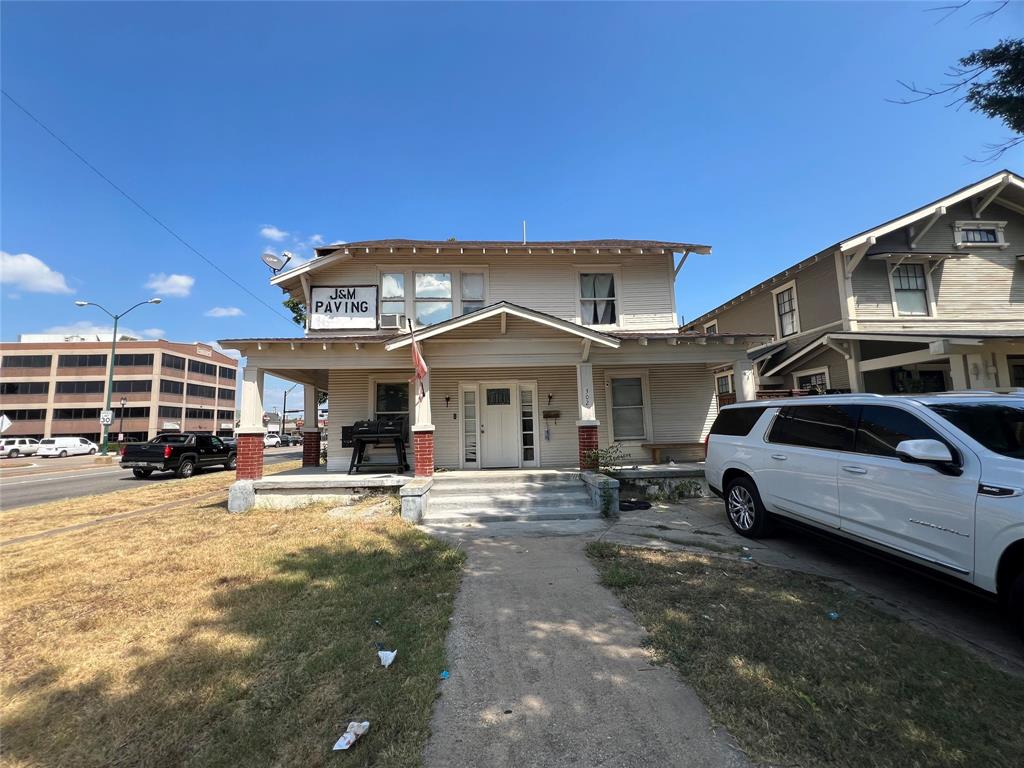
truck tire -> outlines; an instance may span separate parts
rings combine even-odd
[[[20,451],[16,448],[10,451],[8,455],[9,458],[16,459],[19,455]]]
[[[153,469],[135,468],[133,470],[133,474],[136,478],[140,479],[144,479],[148,478],[153,474]]]
[[[192,476],[194,472],[194,462],[190,459],[183,459],[176,471],[176,475],[180,478],[184,478],[186,479]]]
[[[764,506],[755,483],[750,477],[740,476],[732,480],[725,489],[725,501],[729,523],[736,532],[742,536],[754,539],[765,537],[771,534],[774,522]]]
[[[237,465],[237,459],[236,455],[232,455],[229,459],[224,465],[226,470],[232,471],[236,469]]]
[[[1024,640],[1024,571],[1020,571],[1011,582],[1007,596],[1007,606],[1009,619],[1014,627]]]
[[[68,452],[65,450],[61,450],[58,456],[60,458],[65,458],[68,456]]]

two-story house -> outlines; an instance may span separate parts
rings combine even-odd
[[[751,344],[768,339],[765,334],[684,332],[678,326],[674,285],[687,254],[710,254],[709,246],[669,242],[625,240],[539,242],[380,240],[321,247],[312,261],[271,278],[271,282],[306,307],[306,332],[298,338],[227,339],[221,343],[245,355],[239,434],[239,478],[259,477],[262,471],[262,377],[267,373],[305,384],[305,411],[314,414],[319,392],[328,393],[328,471],[347,471],[352,451],[342,432],[358,420],[404,417],[409,425],[416,474],[431,474],[434,468],[467,469],[579,466],[591,449],[619,442],[638,462],[656,456],[686,458],[701,456],[702,441],[716,413],[714,369],[726,365],[748,373],[747,395],[753,398],[753,370],[745,352]],[[320,433],[313,424],[304,433],[304,463],[315,464]],[[429,371],[424,381],[414,380],[412,347],[415,338]]]
[[[1024,385],[1024,178],[1004,170],[924,206],[834,244],[775,275],[685,325],[683,330],[711,333],[759,332],[772,335],[773,341],[750,349],[761,390],[867,391],[881,394],[970,389],[1009,389]],[[734,389],[733,370],[725,365],[716,372],[718,390],[725,400]]]

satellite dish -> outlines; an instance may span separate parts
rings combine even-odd
[[[271,252],[266,252],[261,256],[261,260],[276,274],[282,270],[292,258],[292,253],[284,252],[279,256]]]

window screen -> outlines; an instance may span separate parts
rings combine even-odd
[[[857,406],[806,405],[783,407],[776,416],[768,436],[769,442],[805,447],[848,451],[853,449],[855,428],[857,419]]]

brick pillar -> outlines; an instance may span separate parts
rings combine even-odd
[[[263,477],[264,442],[264,434],[238,434],[237,441],[237,459],[236,480],[257,480]]]
[[[415,476],[429,477],[433,475],[434,467],[434,439],[433,426],[426,429],[419,427],[413,427],[414,471]]]
[[[302,467],[318,467],[320,464],[320,433],[318,429],[317,431],[307,431],[303,433],[303,444]]]
[[[578,430],[579,460],[579,465],[581,470],[593,470],[597,468],[596,463],[592,458],[587,456],[588,453],[598,448],[598,425],[579,425]]]

